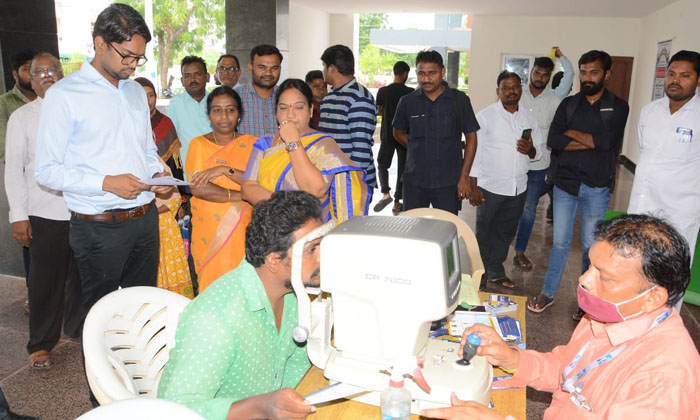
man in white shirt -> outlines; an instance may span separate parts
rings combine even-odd
[[[649,213],[666,218],[683,236],[689,242],[692,259],[700,226],[700,99],[695,93],[700,84],[700,56],[699,52],[682,50],[673,55],[670,60],[665,79],[665,96],[646,105],[641,112],[638,128],[640,155],[636,170],[628,209],[628,213]]]
[[[547,88],[555,65],[549,57],[537,57],[534,62],[530,75],[528,87],[523,90],[523,94],[520,100],[520,106],[529,111],[536,118],[542,137],[546,138],[550,126],[561,99],[558,95],[559,89],[567,95],[571,87],[572,77],[564,78],[557,91]],[[541,196],[550,162],[550,150],[546,147],[542,147],[540,159],[530,163],[529,167],[526,199],[522,214],[520,218],[514,247],[515,251],[514,262],[515,266],[527,271],[532,270],[532,264],[525,254],[535,219],[537,205]],[[556,48],[555,53],[561,62],[565,64],[565,74],[573,75],[573,69],[569,60],[564,57],[560,49]]]
[[[477,133],[479,139],[476,156],[470,172],[472,185],[476,184],[479,189],[474,189],[469,201],[472,205],[477,206],[476,225],[476,235],[485,269],[485,275],[480,286],[484,287],[487,282],[509,288],[515,288],[515,283],[506,277],[503,265],[508,252],[508,248],[515,235],[518,223],[525,201],[527,185],[527,174],[530,162],[539,159],[545,144],[535,117],[526,109],[518,106],[522,93],[521,79],[517,74],[504,70],[497,78],[497,93],[499,101],[477,113],[477,121],[480,127]]]
[[[5,185],[14,237],[21,245],[29,247],[31,255],[28,283],[28,292],[30,308],[29,321],[29,341],[27,345],[31,368],[42,370],[52,368],[50,353],[60,339],[64,316],[64,302],[66,302],[66,333],[76,338],[81,333],[81,297],[80,280],[69,242],[69,225],[70,213],[60,192],[39,187],[34,178],[34,164],[35,144],[41,107],[46,90],[63,77],[59,60],[47,53],[40,53],[33,59],[30,69],[30,77],[32,88],[37,95],[35,100],[21,107],[12,114],[8,122],[6,145]]]
[[[116,2],[103,10],[96,19],[93,31],[95,58],[84,63],[79,71],[59,81],[46,94],[42,107],[37,137],[35,178],[40,185],[62,191],[71,214],[70,241],[80,272],[83,297],[83,308],[85,315],[97,300],[120,287],[139,286],[156,286],[159,258],[158,210],[155,205],[154,193],[169,193],[172,187],[150,187],[141,181],[165,174],[153,138],[147,97],[141,85],[130,78],[137,66],[145,64],[146,43],[152,39],[148,27],[136,9]]]

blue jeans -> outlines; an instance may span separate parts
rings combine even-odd
[[[551,298],[555,296],[560,284],[565,267],[571,243],[577,212],[580,216],[582,248],[583,252],[581,273],[585,272],[590,264],[588,252],[594,241],[593,230],[596,222],[605,219],[610,196],[610,189],[606,187],[594,188],[581,184],[577,196],[569,194],[555,186],[553,192],[554,215],[553,228],[553,246],[550,254],[549,265],[545,278],[542,293]]]
[[[542,189],[548,169],[532,170],[528,171],[527,191],[525,204],[522,213],[520,217],[515,244],[514,248],[516,252],[525,252],[531,235],[536,214],[536,210],[540,197]]]

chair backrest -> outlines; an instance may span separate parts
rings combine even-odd
[[[190,300],[176,293],[154,287],[139,286],[120,289],[105,296],[92,307],[86,318],[83,331],[83,346],[86,371],[90,388],[100,404],[104,404],[137,396],[156,397],[158,384],[164,367],[169,357],[169,350],[174,347],[175,332],[180,314]]]
[[[458,235],[465,243],[470,265],[472,281],[476,290],[479,290],[481,279],[485,271],[483,263],[480,254],[478,243],[472,230],[464,220],[452,213],[443,210],[432,208],[416,208],[401,213],[400,216],[413,217],[420,217],[431,218],[451,222],[457,227]]]
[[[119,401],[98,407],[80,416],[77,420],[122,420],[124,419],[133,420],[171,419],[184,420],[205,420],[201,416],[187,407],[171,401],[152,398],[140,398],[136,397]]]

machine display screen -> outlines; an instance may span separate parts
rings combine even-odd
[[[454,242],[450,242],[446,249],[447,271],[447,273],[446,273],[448,277],[452,277],[456,267],[455,261]]]

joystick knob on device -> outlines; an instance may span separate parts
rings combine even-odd
[[[477,349],[481,343],[481,337],[473,333],[468,336],[467,341],[464,345],[462,355],[462,359],[455,362],[459,365],[466,366],[470,365],[471,360],[477,353]]]

